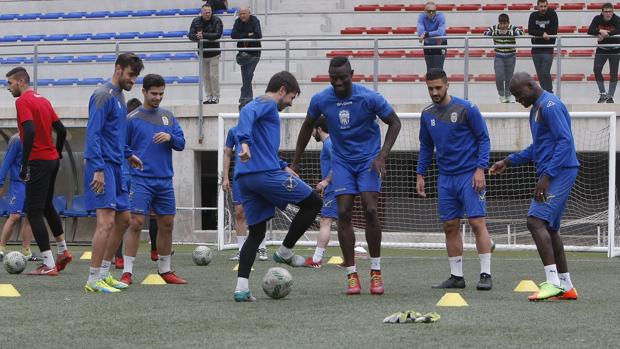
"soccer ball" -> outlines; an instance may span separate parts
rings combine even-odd
[[[213,257],[213,254],[210,248],[206,246],[197,246],[193,252],[192,254],[192,258],[193,262],[197,265],[204,266],[208,265],[211,261]]]
[[[278,299],[286,297],[290,292],[293,285],[293,281],[292,276],[289,271],[283,268],[279,267],[273,267],[268,270],[263,279],[262,286],[265,293],[270,297],[274,299]]]
[[[26,259],[23,254],[17,251],[13,251],[8,253],[5,257],[4,264],[6,269],[8,273],[13,274],[18,274],[24,271],[26,267]]]

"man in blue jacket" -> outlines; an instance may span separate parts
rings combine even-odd
[[[417,32],[419,37],[419,41],[424,43],[424,46],[432,46],[447,45],[447,40],[435,37],[446,36],[446,22],[443,14],[437,12],[437,7],[435,3],[431,1],[426,3],[424,12],[419,15],[417,22]],[[444,61],[445,61],[446,49],[442,48],[434,48],[430,49],[424,49],[424,53],[427,71],[433,68],[443,69]]]

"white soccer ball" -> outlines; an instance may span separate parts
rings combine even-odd
[[[208,265],[211,261],[213,257],[213,254],[210,248],[206,246],[200,246],[196,247],[192,254],[192,258],[193,262],[197,265],[204,266]]]
[[[8,273],[13,274],[18,274],[24,271],[26,267],[26,259],[23,254],[17,251],[13,251],[8,253],[5,257],[4,262],[4,266]]]
[[[263,278],[262,287],[265,293],[270,297],[274,299],[278,299],[286,297],[290,292],[293,285],[293,280],[292,276],[289,271],[283,268],[279,267],[274,267],[269,269]]]

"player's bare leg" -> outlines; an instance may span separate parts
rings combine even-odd
[[[320,217],[320,226],[319,233],[317,239],[317,244],[314,255],[306,259],[304,266],[314,268],[320,268],[322,264],[323,255],[328,244],[330,239],[331,227],[333,219],[329,217]]]
[[[361,195],[362,208],[364,213],[365,221],[365,233],[368,246],[371,263],[370,281],[370,288],[371,294],[383,294],[384,290],[381,271],[380,260],[381,246],[382,236],[381,225],[378,218],[378,211],[377,207],[379,196],[379,192],[362,192]]]
[[[239,260],[239,255],[242,247],[247,237],[246,221],[245,214],[244,210],[242,205],[234,205],[235,225],[235,231],[237,235],[238,249],[237,253],[230,258],[230,260],[237,261]]]
[[[129,211],[125,211],[121,212],[116,212],[114,216],[114,222],[113,229],[111,230],[105,243],[105,248],[100,269],[100,278],[110,286],[117,289],[124,289],[128,287],[128,285],[115,279],[110,272],[110,268],[113,259],[121,243],[123,236],[129,225],[130,217]]]
[[[490,271],[492,242],[486,225],[486,220],[483,216],[469,219],[469,224],[472,228],[473,232],[475,236],[476,246],[479,255],[480,263],[480,279],[476,289],[480,290],[489,290],[492,288],[491,269]]]
[[[112,209],[104,209],[100,208],[96,210],[96,225],[95,232],[92,239],[92,251],[89,275],[89,279],[85,287],[87,291],[108,293],[119,292],[119,291],[109,286],[104,282],[102,282],[100,271],[105,252],[108,239],[112,235],[115,228],[115,221],[116,211]]]
[[[175,215],[158,215],[158,224],[157,247],[159,256],[158,265],[158,272],[167,283],[172,284],[186,284],[187,281],[177,276],[171,268],[172,237]]]
[[[462,236],[459,229],[460,223],[460,219],[459,218],[443,222],[443,228],[446,239],[446,246],[450,267],[451,276],[443,282],[432,286],[434,288],[465,288],[465,284],[463,270],[462,266],[463,262],[463,243]]]
[[[346,270],[348,282],[347,294],[350,295],[361,294],[361,288],[358,275],[356,269],[354,253],[355,237],[352,225],[353,195],[340,195],[336,197],[338,205],[338,237],[344,261],[344,266]]]
[[[124,262],[123,271],[120,281],[127,284],[132,284],[133,266],[139,248],[141,231],[144,225],[145,217],[144,215],[134,213],[130,215],[130,224],[124,238],[124,253],[123,258]]]

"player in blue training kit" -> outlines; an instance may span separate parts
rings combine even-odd
[[[267,86],[265,95],[256,98],[245,106],[241,111],[235,135],[239,144],[237,151],[239,162],[235,165],[234,180],[238,182],[244,210],[249,228],[249,234],[241,250],[239,263],[237,283],[233,298],[239,302],[256,300],[250,293],[248,282],[250,271],[255,259],[258,246],[265,236],[267,220],[274,216],[276,207],[283,209],[289,204],[296,204],[300,209],[293,219],[282,244],[272,257],[278,263],[285,263],[295,267],[303,267],[305,258],[293,253],[294,245],[314,221],[322,206],[322,199],[304,182],[298,176],[278,155],[280,140],[280,122],[279,111],[292,105],[292,101],[300,92],[298,82],[290,72],[282,71],[272,76]]]
[[[437,166],[439,171],[438,190],[438,209],[446,237],[446,245],[451,273],[450,278],[432,288],[465,288],[463,269],[463,242],[459,229],[460,221],[465,214],[476,238],[476,244],[480,260],[480,279],[477,286],[477,290],[490,290],[492,286],[490,266],[492,243],[486,225],[486,193],[485,170],[489,167],[490,141],[486,124],[478,108],[472,103],[448,94],[448,80],[445,72],[438,68],[432,68],[426,74],[426,84],[433,104],[424,109],[421,116],[419,137],[420,143],[420,152],[418,161],[416,191],[422,197],[426,197],[424,186],[435,148]]]
[[[21,215],[24,214],[26,190],[25,189],[25,184],[19,177],[22,155],[22,146],[18,132],[9,139],[8,145],[4,159],[0,168],[0,196],[4,196],[6,189],[4,185],[7,174],[10,182],[7,197],[8,201],[9,215],[3,227],[0,237],[0,262],[2,262],[6,251],[6,246],[15,225],[21,220],[21,228],[20,233],[22,240],[22,251],[25,257],[30,261],[40,261],[37,257],[32,254],[30,247],[33,236],[32,230],[27,219],[22,219]]]
[[[240,162],[236,157],[235,150],[238,148],[236,139],[234,135],[236,127],[233,127],[228,130],[224,149],[222,190],[226,192],[231,192],[232,202],[234,210],[235,231],[237,235],[238,251],[229,259],[233,261],[238,261],[240,257],[240,251],[247,237],[246,220],[241,198],[238,182],[234,181],[231,183],[229,175],[229,171],[232,157],[236,158],[236,163]],[[267,254],[266,245],[266,239],[263,239],[259,246],[258,252],[260,261],[266,261],[269,259]]]
[[[96,210],[97,223],[92,242],[92,255],[88,280],[85,286],[86,292],[105,293],[113,293],[129,286],[115,279],[109,271],[114,255],[129,224],[129,199],[125,181],[122,175],[123,160],[128,159],[130,166],[141,168],[143,164],[138,157],[130,153],[126,143],[127,110],[122,90],[130,91],[143,67],[142,59],[132,53],[124,53],[119,55],[115,63],[115,69],[111,81],[96,89],[89,101],[89,118],[86,130],[84,181],[85,206],[87,210]]]
[[[124,258],[125,263],[121,281],[126,284],[132,284],[133,263],[139,247],[140,233],[144,224],[145,216],[150,215],[151,209],[157,216],[158,223],[157,250],[159,255],[158,264],[159,275],[169,284],[187,284],[185,280],[176,275],[171,268],[172,235],[174,219],[176,212],[176,203],[173,182],[172,150],[181,151],[185,148],[185,140],[183,132],[177,120],[170,111],[159,107],[164,95],[165,87],[165,80],[158,74],[149,74],[144,77],[142,92],[144,99],[143,105],[129,115],[127,123],[126,138],[130,153],[135,154],[142,162],[143,166],[140,170],[132,169],[131,174],[132,181],[130,195],[131,222],[126,239]]]
[[[347,294],[360,294],[361,289],[354,259],[355,238],[351,220],[355,195],[360,194],[366,222],[366,238],[371,259],[370,290],[372,294],[383,294],[384,290],[380,266],[381,226],[378,217],[377,206],[381,185],[381,180],[385,175],[385,162],[400,130],[400,120],[387,101],[379,94],[361,85],[352,83],[353,71],[347,57],[335,57],[330,61],[329,72],[331,86],[316,94],[312,97],[305,120],[298,136],[293,169],[299,168],[302,154],[310,138],[317,120],[321,115],[325,116],[333,147],[332,171],[333,175],[332,185],[337,199],[338,213],[338,236],[347,272],[348,285]],[[388,127],[383,147],[381,148],[381,136],[377,119],[377,115]]]
[[[547,280],[540,285],[540,290],[529,296],[528,300],[537,301],[551,298],[576,300],[578,295],[572,283],[568,269],[563,243],[559,232],[561,219],[571,191],[577,176],[580,164],[577,159],[574,139],[572,133],[570,116],[563,102],[554,95],[542,89],[529,74],[521,72],[514,75],[510,83],[510,90],[516,100],[526,108],[532,106],[529,119],[533,142],[525,149],[495,163],[490,170],[490,174],[499,174],[505,171],[507,167],[522,165],[533,161],[536,169],[537,182],[527,218],[527,226],[532,235],[543,263]]]

